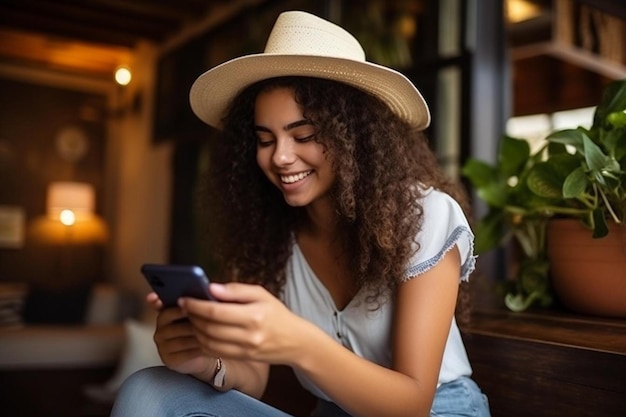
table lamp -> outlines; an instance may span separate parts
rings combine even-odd
[[[72,226],[78,222],[90,220],[93,218],[95,203],[95,193],[94,188],[91,184],[76,182],[53,182],[48,186],[47,201],[47,212],[49,217],[53,219],[58,220],[65,226]]]

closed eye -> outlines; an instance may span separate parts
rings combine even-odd
[[[303,119],[286,125],[283,129],[285,132],[290,133],[293,140],[299,143],[305,143],[315,139],[316,135],[315,129],[310,121]],[[255,127],[255,131],[257,139],[257,146],[262,147],[267,147],[272,145],[276,142],[276,137],[270,129],[264,126],[256,125]]]
[[[307,142],[314,139],[316,135],[314,132],[313,134],[303,137],[294,137],[294,139],[298,142],[303,142],[301,143]]]
[[[269,146],[275,142],[275,138],[274,135],[269,132],[257,131],[256,138],[257,136],[257,144],[258,146],[263,147]]]

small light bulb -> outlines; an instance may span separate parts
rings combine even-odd
[[[75,215],[73,211],[69,209],[65,209],[60,212],[59,218],[61,223],[66,226],[71,226],[75,224],[76,219]]]
[[[129,68],[124,66],[123,66],[116,68],[115,75],[115,79],[118,84],[124,86],[129,84],[132,78],[132,74]]]

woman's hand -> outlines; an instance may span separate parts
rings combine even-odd
[[[213,375],[216,359],[206,356],[195,336],[192,326],[180,308],[174,308],[162,309],[162,304],[156,293],[149,293],[146,299],[149,304],[158,311],[154,340],[162,361],[168,368],[183,374],[192,374],[202,379],[201,375]]]
[[[210,287],[211,294],[220,302],[208,302],[185,297],[178,302],[183,314],[189,318],[198,343],[208,355],[237,359],[259,361],[267,363],[292,365],[299,355],[298,351],[307,342],[306,331],[313,325],[289,311],[284,304],[261,286],[239,283],[217,284],[212,283]]]

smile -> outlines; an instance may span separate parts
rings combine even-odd
[[[314,170],[311,170],[307,171],[292,175],[284,175],[286,176],[280,175],[280,179],[282,183],[291,184],[301,180],[305,178],[310,175],[313,171]]]

